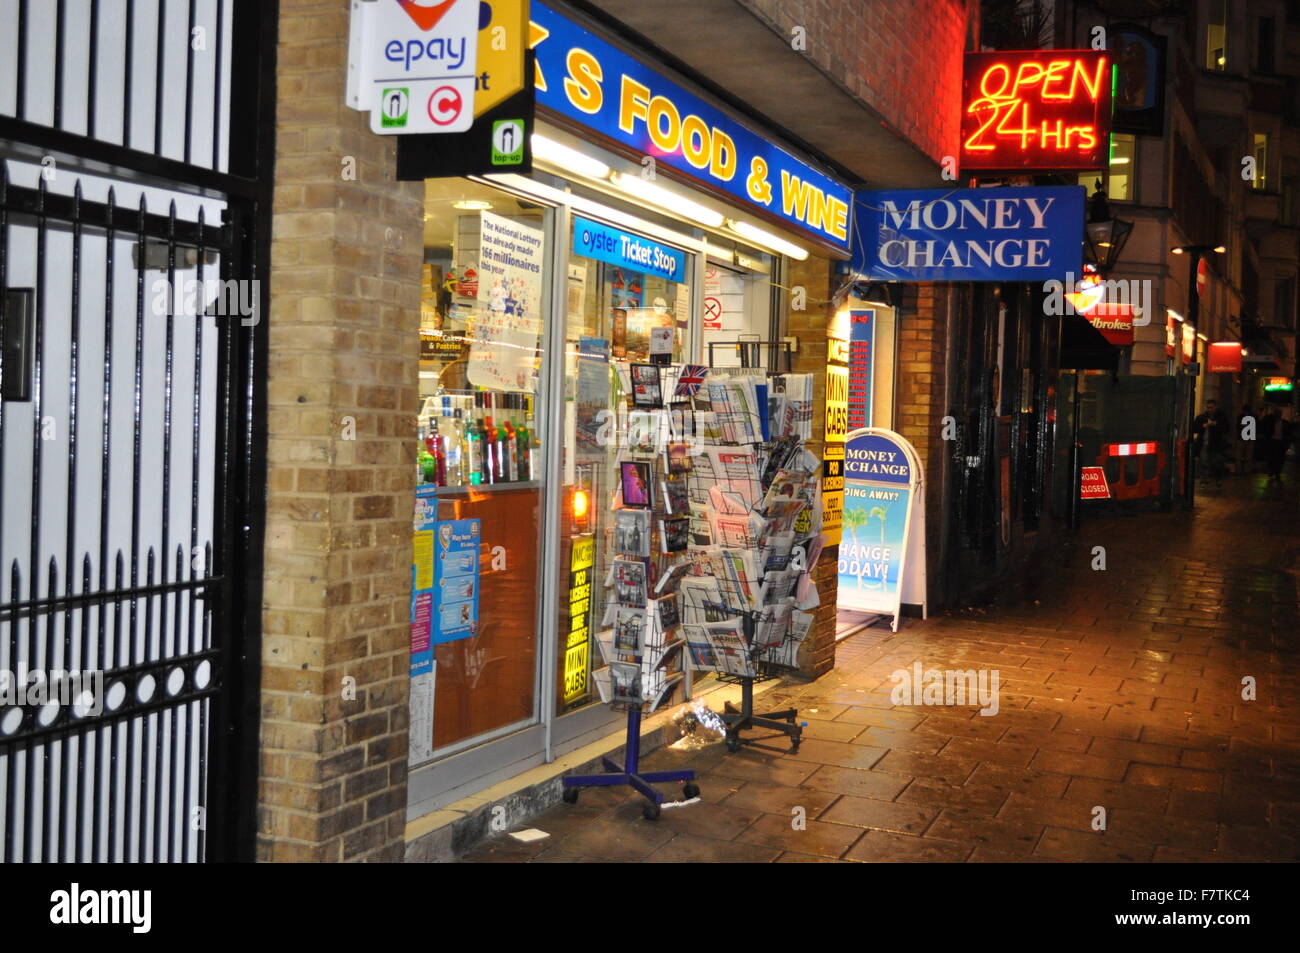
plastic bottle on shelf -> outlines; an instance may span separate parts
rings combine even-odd
[[[515,454],[519,468],[519,477],[521,481],[527,482],[533,478],[533,470],[529,467],[528,450],[529,444],[533,438],[532,430],[528,430],[528,417],[525,416],[521,418],[521,422],[515,429]]]
[[[515,483],[520,480],[518,453],[518,433],[512,421],[507,419],[502,422],[504,453],[507,466],[507,479]]]
[[[465,485],[468,481],[466,472],[465,451],[465,436],[461,410],[457,407],[450,418],[449,427],[447,438],[447,460],[448,478],[450,485]]]
[[[468,481],[469,485],[481,485],[484,481],[484,471],[485,449],[481,431],[481,417],[477,416],[478,404],[476,395],[471,407],[472,415],[466,422],[466,436]]]

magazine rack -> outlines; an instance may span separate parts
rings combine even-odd
[[[740,685],[742,692],[740,708],[728,701],[721,716],[726,728],[725,744],[730,752],[738,751],[742,745],[754,743],[760,739],[744,739],[740,733],[745,730],[760,728],[777,731],[791,737],[791,750],[797,750],[801,741],[802,729],[807,724],[797,722],[797,709],[787,709],[758,713],[754,712],[753,688],[756,682],[776,677],[781,666],[761,657],[773,651],[771,647],[751,653],[751,663],[755,670],[754,676],[720,675],[718,680]],[[755,627],[755,612],[745,612],[743,620],[745,635],[752,645]],[[787,634],[785,645],[791,641]]]
[[[641,773],[639,769],[640,735],[642,712],[640,705],[618,706],[627,708],[628,715],[624,759],[622,767],[607,756],[601,758],[605,774],[563,777],[563,800],[570,804],[577,803],[580,788],[629,785],[648,800],[642,807],[642,815],[649,820],[657,820],[660,816],[662,803],[667,799],[651,785],[656,783],[683,782],[682,794],[686,800],[699,796],[701,790],[695,783],[695,771],[688,769]]]
[[[665,508],[663,521],[653,517],[667,501],[666,475],[659,467],[667,461],[656,448],[652,462],[641,461],[635,454],[620,455],[620,475],[631,466],[636,480],[619,479],[620,512],[633,516],[626,524],[617,516],[612,539],[615,558],[610,571],[621,564],[629,569],[629,576],[618,576],[613,599],[615,632],[605,659],[611,686],[608,699],[603,688],[600,693],[613,710],[627,713],[626,738],[622,765],[602,756],[603,773],[562,778],[564,802],[575,804],[582,788],[627,785],[643,796],[642,814],[646,819],[657,820],[666,797],[652,785],[677,781],[684,785],[682,792],[686,801],[700,794],[693,769],[642,772],[639,767],[641,726],[644,710],[654,711],[683,682],[683,675],[663,668],[674,650],[679,653],[683,646],[668,636],[676,624],[675,593],[670,591],[661,597],[649,591],[655,560],[672,554],[664,530],[671,507]],[[662,407],[645,411],[655,417],[654,433],[658,434],[669,411]],[[633,623],[634,638],[628,643],[622,640],[628,619]],[[657,485],[665,488],[659,505],[651,502]],[[639,499],[633,504],[630,490],[640,489]],[[661,603],[671,599],[671,612]],[[625,682],[629,667],[636,673]],[[599,651],[606,653],[604,641]]]

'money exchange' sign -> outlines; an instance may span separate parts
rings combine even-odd
[[[858,192],[855,198],[855,215],[859,240],[854,252],[853,269],[861,278],[910,281],[1044,281],[1081,273],[1084,220],[1084,189],[1080,186],[1002,187],[974,189],[879,191]]]

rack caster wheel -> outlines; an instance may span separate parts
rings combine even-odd
[[[645,803],[642,808],[643,817],[647,820],[654,821],[659,819],[661,814],[661,808],[659,804],[655,803]]]
[[[700,796],[700,789],[698,785],[692,782],[688,782],[684,784],[682,791],[683,798],[687,800]]]
[[[739,750],[742,745],[738,736],[729,734],[727,735],[725,743],[728,750],[733,753]]]
[[[799,748],[801,742],[801,738],[797,736],[791,737],[791,751],[797,751]]]
[[[568,804],[573,804],[577,803],[580,789],[577,787],[567,787],[563,789],[562,797],[564,802]]]

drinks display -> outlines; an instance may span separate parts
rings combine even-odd
[[[445,390],[426,397],[420,417],[417,457],[417,478],[419,483],[450,487],[521,483],[534,479],[536,461],[540,459],[535,423],[535,404],[532,395],[474,390]]]

